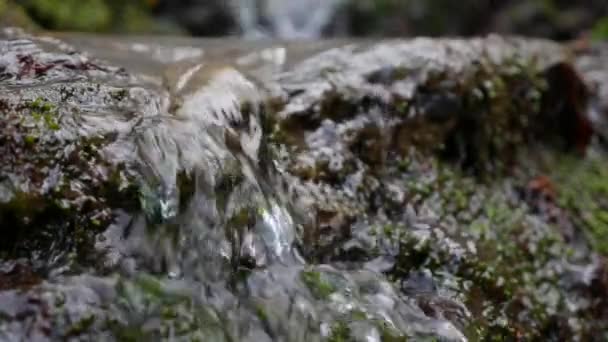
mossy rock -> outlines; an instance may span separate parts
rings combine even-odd
[[[560,46],[549,42],[493,37],[470,40],[417,40],[341,46],[304,59],[275,78],[252,81],[234,68],[192,71],[187,94],[176,94],[178,105],[164,105],[164,91],[125,72],[46,40],[53,48],[45,51],[34,38],[0,42],[10,67],[0,68],[1,90],[11,90],[1,103],[0,150],[11,162],[2,166],[0,219],[20,229],[2,229],[11,242],[0,244],[10,262],[22,255],[39,262],[34,269],[54,266],[35,256],[53,251],[75,256],[66,269],[71,272],[107,273],[91,248],[101,232],[118,246],[123,269],[116,286],[101,286],[97,300],[85,308],[102,311],[79,315],[56,331],[84,337],[91,330],[130,340],[167,338],[176,332],[185,339],[208,338],[239,340],[246,332],[276,339],[300,336],[346,340],[357,337],[359,329],[389,341],[423,337],[453,340],[503,338],[510,339],[587,339],[605,329],[605,264],[595,250],[602,250],[605,186],[604,157],[583,159],[589,136],[577,136],[585,98]],[[11,300],[46,294],[69,281],[60,277],[35,286],[25,271],[9,279],[24,279],[18,291],[0,291]],[[251,95],[252,100],[277,95],[272,106],[252,106],[238,96]],[[70,292],[83,301],[92,292],[75,285]],[[57,297],[53,309],[78,304]],[[18,315],[0,316],[23,329]],[[117,212],[125,213],[133,225],[115,220]],[[584,200],[574,203],[574,189],[580,189]],[[63,319],[58,310],[42,318]],[[261,134],[258,115],[267,116]],[[258,264],[257,251],[268,254]],[[303,259],[293,248],[304,250]]]
[[[608,256],[608,159],[602,155],[588,156],[585,160],[578,160],[570,156],[561,157],[556,162],[557,167],[550,173],[558,186],[556,190],[559,204],[571,213],[577,220],[576,224],[583,230],[595,250]]]
[[[76,75],[84,75],[104,67],[75,55],[42,53],[33,43],[29,54],[22,55],[11,42],[3,41],[6,56],[19,56],[5,65],[0,86],[3,90],[0,100],[0,113],[2,120],[0,127],[1,152],[5,160],[0,167],[0,224],[3,238],[0,244],[0,255],[4,258],[30,257],[35,259],[41,269],[67,264],[83,266],[99,260],[92,247],[98,234],[114,221],[117,209],[132,213],[137,207],[137,191],[131,166],[126,163],[112,161],[107,155],[107,147],[116,139],[106,130],[86,130],[79,126],[86,115],[84,108],[93,98],[100,112],[127,105],[128,99],[111,96],[118,91],[128,91],[128,87],[118,88],[106,84],[101,79],[106,77],[122,83],[126,78],[122,70],[109,68],[96,80],[92,77],[87,80],[66,85],[53,81]],[[44,79],[48,82],[45,87],[27,87],[33,82]],[[19,90],[5,91],[16,85],[22,85]]]

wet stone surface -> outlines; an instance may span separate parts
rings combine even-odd
[[[113,66],[129,58],[125,43],[144,49],[146,42],[87,39],[81,49],[61,41],[7,29],[0,40],[0,296],[0,340],[356,341],[603,340],[607,332],[608,161],[603,140],[602,102],[601,47],[573,58],[565,48],[551,42],[491,36],[472,40],[433,40],[276,44],[259,49],[226,47],[216,42],[191,41],[201,52],[173,60],[142,56],[136,72]],[[108,61],[94,59],[97,48]]]

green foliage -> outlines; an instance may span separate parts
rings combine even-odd
[[[592,29],[592,37],[597,40],[603,40],[608,39],[608,16],[605,16],[596,22]]]
[[[48,27],[60,30],[68,30],[91,31],[105,29],[110,25],[111,17],[111,13],[107,3],[102,0],[61,0],[57,1],[41,0],[31,0],[27,2],[27,7],[31,13]]]
[[[29,0],[24,2],[24,7],[31,16],[45,28],[55,30],[67,30],[87,32],[153,32],[160,33],[165,30],[159,27],[153,20],[149,8],[149,2],[140,0]],[[0,11],[2,7],[0,2]]]

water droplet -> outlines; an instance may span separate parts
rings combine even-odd
[[[168,277],[171,279],[175,279],[181,277],[182,273],[181,274],[181,270],[177,265],[173,265],[170,269],[168,273]]]

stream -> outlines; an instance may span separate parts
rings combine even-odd
[[[581,57],[574,66],[565,47],[549,41],[493,36],[473,39],[349,40],[292,42],[154,37],[111,37],[53,33],[38,36],[7,28],[0,38],[0,154],[5,157],[0,174],[0,341],[157,341],[475,341],[498,336],[508,339],[587,340],[606,327],[607,262],[588,229],[607,226],[606,156],[599,138],[604,126],[600,97],[591,98],[596,112],[587,119],[586,95],[570,96],[592,78],[603,85],[597,66]],[[317,37],[319,24],[294,21],[272,23],[277,37]],[[328,15],[320,13],[311,18],[322,23]],[[243,13],[243,23],[259,28]],[[582,158],[572,145],[588,151]]]

